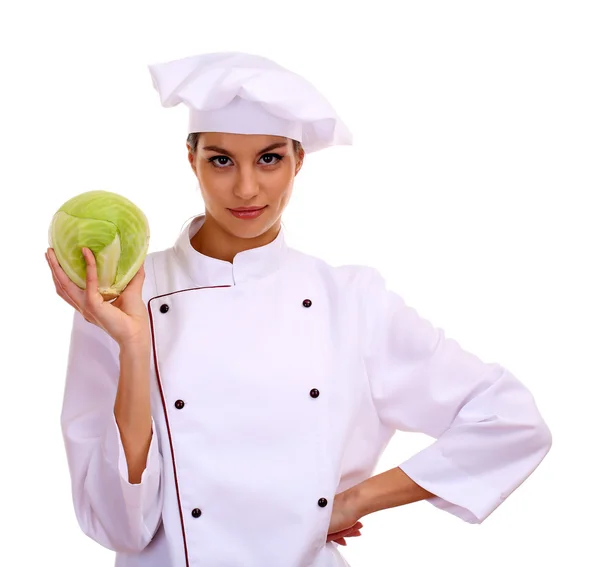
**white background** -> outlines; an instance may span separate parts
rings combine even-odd
[[[62,202],[84,190],[109,189],[129,197],[147,213],[152,229],[151,252],[172,245],[185,221],[203,210],[196,182],[185,160],[186,115],[184,109],[162,109],[145,64],[208,51],[242,50],[265,55],[309,78],[331,101],[355,134],[355,145],[309,154],[284,217],[289,244],[334,263],[361,263],[377,267],[410,305],[484,360],[503,363],[531,389],[553,433],[555,446],[537,471],[483,525],[471,526],[423,502],[367,515],[362,537],[349,539],[343,553],[353,567],[456,565],[463,566],[600,565],[597,539],[599,498],[597,400],[599,338],[598,210],[600,129],[600,19],[597,2],[513,1],[334,2],[297,0],[274,2],[64,2],[4,2],[0,11],[0,186],[2,193],[2,367],[0,565],[111,566],[114,555],[82,535],[75,520],[59,421],[72,310],[56,296],[44,255],[49,221]],[[390,469],[431,441],[417,434],[397,434],[375,472]]]

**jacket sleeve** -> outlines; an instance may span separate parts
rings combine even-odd
[[[139,484],[129,484],[126,458],[114,414],[114,407],[119,375],[119,348],[110,336],[75,312],[71,337],[61,422],[70,474],[75,512],[79,524],[84,533],[108,549],[120,552],[138,552],[150,542],[160,523],[162,506],[162,486],[161,481],[162,463],[158,448],[154,421],[152,421],[152,437],[146,465]]]
[[[482,523],[536,468],[551,448],[551,433],[539,412],[530,391],[505,368],[496,363],[487,363],[465,350],[453,339],[446,337],[444,331],[423,318],[398,295],[386,289],[384,279],[374,270],[369,270],[363,299],[365,308],[365,362],[371,385],[374,403],[382,422],[397,430],[423,433],[435,439],[433,443],[400,465],[401,469],[418,484],[435,495],[428,502],[470,523]]]

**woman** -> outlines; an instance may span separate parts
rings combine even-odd
[[[306,153],[351,141],[350,133],[321,94],[305,80],[264,58],[235,53],[216,53],[150,66],[150,71],[164,107],[182,103],[190,108],[188,159],[200,186],[206,210],[186,227],[172,248],[149,254],[143,267],[116,301],[107,304],[98,293],[94,256],[84,248],[88,269],[86,291],[78,289],[61,270],[51,249],[47,255],[58,294],[75,309],[62,419],[76,514],[84,533],[116,552],[119,567],[241,566],[246,567],[330,567],[347,565],[336,546],[360,534],[361,518],[376,511],[424,499],[470,523],[480,523],[533,472],[550,448],[552,438],[528,390],[506,369],[467,352],[388,289],[375,269],[357,266],[331,267],[321,260],[286,247],[280,221]],[[424,432],[436,439],[433,444],[390,471],[371,477],[380,455],[396,430]]]

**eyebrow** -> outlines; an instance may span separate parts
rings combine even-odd
[[[203,147],[203,151],[210,151],[219,153],[230,157],[234,157],[232,153],[225,149],[220,147],[210,145],[212,146],[207,146]],[[259,151],[256,155],[260,155],[277,148],[285,147],[287,144],[287,142],[278,142],[280,143],[275,143]]]

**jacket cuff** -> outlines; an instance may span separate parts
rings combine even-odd
[[[436,496],[426,500],[437,507],[469,523],[478,524],[484,521],[503,501],[504,497],[499,491],[488,485],[478,478],[469,475],[441,453],[440,448],[435,443],[402,463],[400,467],[414,482]]]
[[[105,458],[114,470],[118,471],[123,495],[127,508],[138,508],[144,505],[146,494],[152,494],[160,478],[160,458],[154,420],[151,420],[151,439],[145,468],[142,474],[140,483],[136,484],[130,483],[127,462],[118,425],[113,413],[104,441],[103,450]]]

